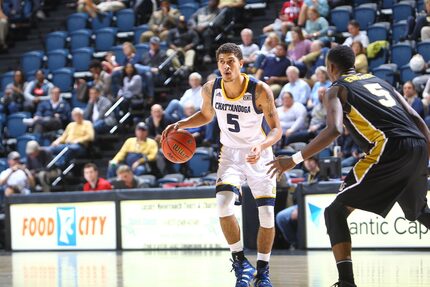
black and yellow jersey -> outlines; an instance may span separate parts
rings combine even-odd
[[[369,74],[354,73],[341,76],[341,78],[334,82],[331,86],[341,86],[347,89],[347,99],[341,99],[344,116],[344,124],[350,132],[354,140],[364,151],[370,152],[372,148],[374,152],[378,153],[376,149],[383,148],[387,139],[392,138],[401,138],[408,137],[425,139],[422,134],[411,117],[406,109],[401,104],[392,86],[383,80]]]

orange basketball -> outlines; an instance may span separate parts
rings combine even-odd
[[[176,130],[178,131],[173,131],[169,133],[162,143],[162,150],[165,157],[170,161],[174,163],[183,163],[191,159],[196,149],[196,143],[194,137],[188,131],[184,130]]]

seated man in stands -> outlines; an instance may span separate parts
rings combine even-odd
[[[288,80],[288,83],[281,89],[280,96],[285,92],[290,92],[293,96],[295,101],[300,103],[306,106],[308,101],[310,97],[311,89],[308,83],[304,80],[299,78],[300,73],[298,68],[294,66],[289,66],[286,72]],[[275,101],[279,103],[280,98]]]
[[[242,52],[244,64],[245,67],[255,62],[258,53],[260,49],[258,45],[254,43],[253,42],[253,32],[250,28],[246,28],[241,31],[241,38],[242,42],[239,46]]]
[[[287,56],[287,47],[285,43],[278,43],[275,48],[275,56],[269,56],[265,58],[261,66],[257,71],[255,75],[256,78],[265,82],[269,85],[273,92],[275,98],[279,95],[282,85],[287,82],[286,71],[292,64],[291,60]]]
[[[197,32],[203,41],[205,56],[204,54],[203,61],[205,63],[210,63],[212,60],[211,55],[213,52],[213,45],[215,40],[216,34],[220,32],[221,24],[221,17],[217,17],[219,14],[218,3],[219,5],[219,0],[209,0],[207,6],[202,7],[195,12],[191,17],[189,21],[189,26]]]
[[[30,141],[27,143],[26,150],[27,160],[26,165],[32,174],[35,179],[37,184],[40,184],[43,192],[51,192],[51,183],[59,176],[61,172],[58,168],[54,166],[48,169],[48,164],[52,161],[53,157],[50,151],[45,148],[40,147],[39,143],[36,141]]]
[[[126,140],[120,150],[110,162],[107,177],[110,178],[114,177],[118,164],[123,163],[130,167],[134,173],[134,174],[139,175],[150,173],[154,169],[156,169],[156,160],[158,149],[158,145],[156,141],[148,137],[148,126],[143,122],[141,122],[136,125],[135,132],[136,137],[132,137]]]
[[[14,74],[14,78],[12,82],[7,85],[4,91],[4,95],[1,99],[1,102],[4,106],[6,114],[12,114],[18,112],[22,112],[24,109],[24,99],[25,101],[24,95],[25,79],[22,70],[15,70]]]
[[[368,36],[365,32],[361,32],[359,23],[355,20],[350,20],[348,26],[348,31],[351,35],[344,41],[343,45],[346,45],[351,47],[353,42],[356,41],[360,41],[365,49],[368,46],[369,42]]]
[[[36,73],[36,77],[34,81],[29,82],[24,91],[25,103],[25,109],[29,111],[34,111],[39,103],[43,100],[49,100],[49,92],[53,87],[52,83],[45,79],[45,75],[43,70],[38,70]]]
[[[290,245],[290,249],[294,249],[297,245],[297,233],[298,211],[298,206],[299,205],[295,204],[283,210],[276,215],[276,224],[281,232],[282,236]],[[304,166],[307,172],[304,177],[305,177],[305,182],[311,183],[315,183],[320,181],[319,172],[320,172],[318,160],[316,157],[312,157],[304,161]]]
[[[185,103],[191,102],[194,106],[196,111],[199,110],[202,102],[201,91],[202,87],[201,83],[202,81],[202,77],[198,72],[194,72],[189,75],[189,80],[188,82],[191,88],[186,90],[180,100],[174,99],[170,101],[165,111],[171,118],[182,119],[184,118],[184,107]]]
[[[50,92],[50,100],[45,100],[40,103],[37,107],[36,113],[32,119],[24,119],[23,122],[28,125],[34,127],[33,132],[37,139],[39,143],[43,143],[46,137],[45,133],[59,130],[64,128],[70,120],[70,113],[71,109],[69,103],[61,98],[60,89],[57,87],[53,87]]]
[[[168,125],[173,123],[174,121],[169,115],[165,113],[161,105],[158,104],[154,104],[151,108],[151,114],[145,121],[146,124],[148,128],[148,135],[152,138],[158,143],[160,143],[161,135],[164,130]]]
[[[106,117],[106,112],[111,108],[112,104],[110,100],[101,94],[99,89],[95,87],[91,87],[89,91],[89,101],[84,113],[84,118],[92,122],[93,123],[93,127],[96,133],[99,134],[107,133],[112,127],[116,125],[116,121],[115,114],[113,111],[108,115]]]
[[[114,190],[115,189],[128,189],[143,188],[147,188],[148,186],[146,183],[133,174],[132,170],[129,166],[125,165],[120,165],[116,171],[117,178],[116,178],[111,181]]]
[[[163,0],[160,4],[160,10],[154,11],[151,16],[149,22],[147,23],[149,27],[149,31],[144,32],[141,36],[140,41],[144,43],[149,41],[152,36],[158,36],[164,42],[167,38],[169,29],[173,28],[178,19],[180,15],[179,10],[174,8],[170,7],[170,2],[167,0]]]
[[[73,122],[69,123],[66,128],[63,134],[58,138],[51,144],[50,151],[55,155],[59,154],[63,149],[68,148],[64,154],[57,163],[57,165],[64,167],[65,164],[69,164],[71,159],[80,156],[84,156],[87,154],[89,146],[94,140],[94,131],[92,123],[90,121],[84,120],[84,113],[82,109],[78,108],[74,108],[72,111],[72,116]]]
[[[95,18],[98,14],[108,12],[115,12],[125,8],[123,1],[111,0],[102,0],[98,1],[90,0],[78,0],[78,12],[84,12],[88,13],[91,17]]]
[[[99,177],[98,169],[96,165],[93,163],[87,163],[84,167],[84,177],[87,182],[84,184],[83,189],[84,192],[93,192],[98,191],[111,190],[112,186],[110,182],[103,178]]]
[[[199,42],[199,37],[197,33],[193,29],[189,29],[185,20],[185,16],[180,16],[177,22],[177,27],[170,30],[168,36],[167,41],[169,45],[169,50],[167,51],[167,55],[170,56],[177,52],[177,56],[173,58],[172,63],[176,69],[181,68],[184,74],[186,74],[194,69],[194,62],[196,53],[195,49]],[[179,58],[179,54],[183,54],[184,60],[183,64],[180,63]]]
[[[77,93],[77,98],[81,101],[87,103],[88,101],[89,93],[88,88],[93,87],[97,88],[103,95],[109,98],[112,97],[111,92],[111,75],[104,70],[102,64],[99,60],[94,60],[90,63],[89,70],[92,75],[92,80],[87,82],[86,80],[82,79],[77,80],[78,84]]]
[[[18,152],[14,151],[9,153],[7,158],[8,162],[9,168],[5,170],[0,173],[0,183],[3,187],[5,196],[9,196],[13,194],[30,194],[30,189],[34,187],[35,183],[34,179],[31,173],[20,161],[20,156]]]

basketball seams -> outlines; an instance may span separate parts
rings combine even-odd
[[[186,162],[191,159],[194,154],[196,149],[196,145],[194,137],[188,132],[184,130],[178,130],[178,131],[168,134],[163,142],[161,147],[166,158],[172,162],[177,163],[182,163]],[[179,150],[174,150],[173,146],[177,146]],[[191,141],[191,144],[187,143]]]

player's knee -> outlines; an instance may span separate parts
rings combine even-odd
[[[345,205],[341,204],[340,202],[334,201],[331,205],[326,208],[324,213],[326,226],[327,228],[327,232],[330,238],[331,244],[333,246],[338,243],[345,242],[350,242],[351,240],[348,226],[347,222],[347,218],[350,212]]]
[[[216,193],[217,209],[218,215],[220,218],[227,217],[233,215],[234,215],[234,204],[236,195],[234,192],[228,191],[221,191]]]
[[[267,206],[262,206],[258,207],[259,216],[260,226],[264,228],[273,228],[275,224],[274,210],[274,206],[265,205]]]

